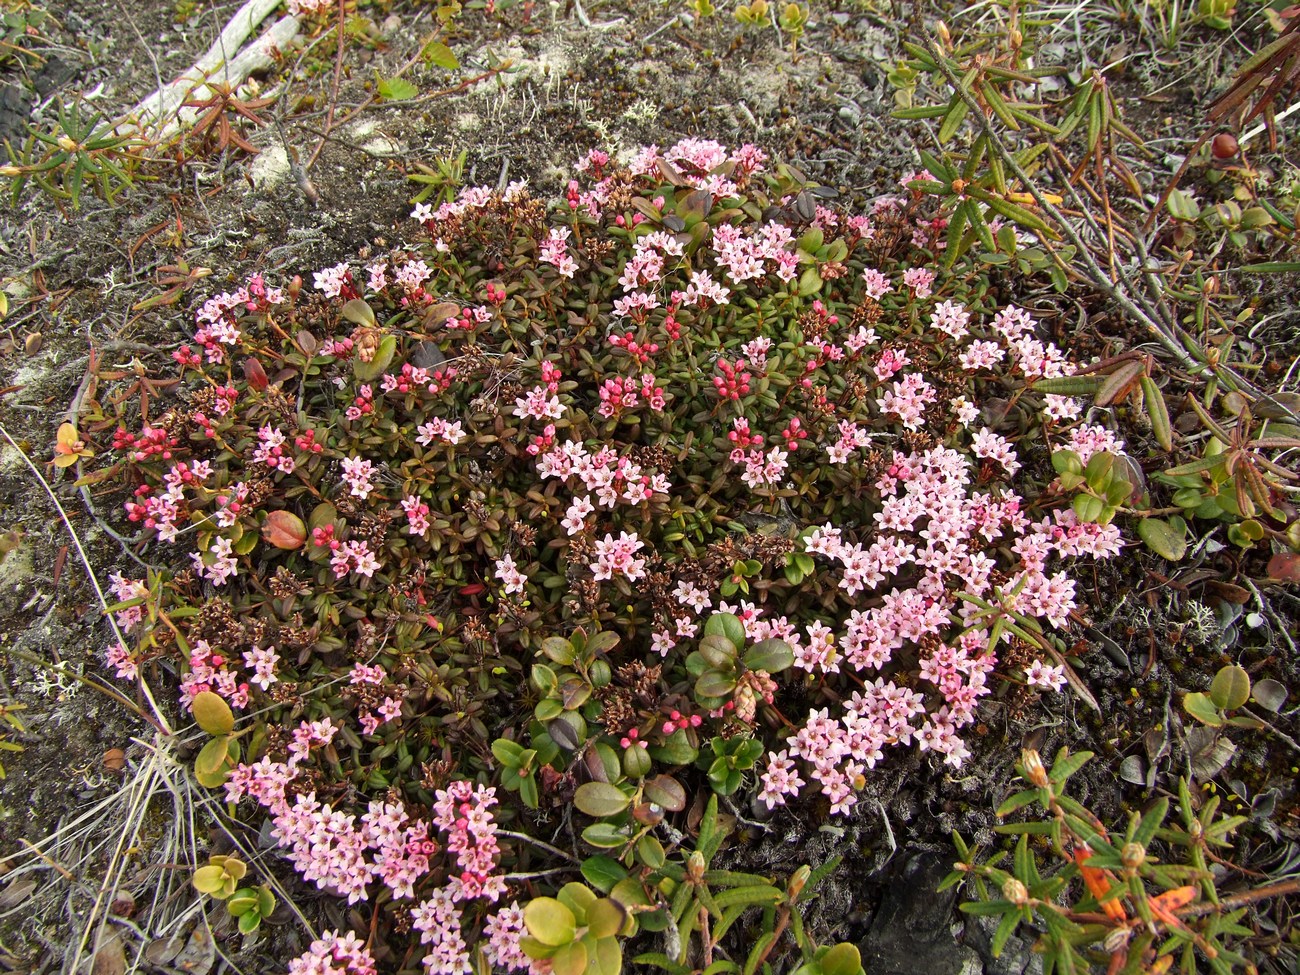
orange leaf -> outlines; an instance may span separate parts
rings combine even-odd
[[[1101,900],[1111,891],[1114,878],[1105,870],[1086,866],[1086,861],[1092,857],[1092,851],[1085,845],[1075,849],[1075,859],[1086,887],[1093,896],[1097,898],[1104,913],[1113,920],[1126,921],[1127,917],[1123,907],[1117,899],[1106,901]]]
[[[1174,913],[1196,898],[1197,890],[1194,886],[1182,886],[1165,892],[1150,899],[1149,904],[1154,914],[1168,925],[1175,926],[1182,926],[1180,921]]]
[[[56,451],[60,453],[76,452],[81,446],[76,428],[71,422],[65,422],[58,428]]]

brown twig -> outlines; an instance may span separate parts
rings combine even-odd
[[[314,165],[325,145],[327,137],[332,130],[334,122],[334,114],[338,98],[345,44],[346,0],[338,0],[338,39],[330,100],[327,110],[322,136],[308,159],[302,168],[305,174]]]
[[[1178,912],[1180,917],[1196,917],[1217,912],[1225,912],[1249,905],[1258,901],[1300,892],[1300,877],[1256,888],[1220,899],[1218,903],[1204,902],[1190,906]]]

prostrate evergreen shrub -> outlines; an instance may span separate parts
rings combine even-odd
[[[938,270],[945,225],[909,185],[856,214],[759,150],[688,139],[663,152],[649,146],[623,165],[594,150],[558,206],[533,198],[525,186],[465,188],[454,200],[416,206],[407,246],[276,286],[261,275],[201,306],[193,342],[174,353],[182,383],[169,411],[115,436],[130,520],[157,533],[160,563],[187,552],[188,568],[117,582],[119,623],[133,641],[106,654],[123,681],[179,673],[183,706],[209,691],[229,703],[237,726],[213,739],[196,771],[252,821],[271,815],[276,841],[302,878],[377,915],[359,934],[329,932],[291,971],[359,973],[423,963],[428,970],[617,971],[623,938],[668,929],[668,953],[644,958],[671,970],[700,957],[789,970],[800,952],[810,971],[856,971],[856,953],[776,936],[812,886],[705,869],[727,832],[699,820],[709,790],[759,805],[851,815],[857,792],[892,747],[916,748],[955,768],[971,754],[963,736],[998,683],[1086,694],[1057,635],[1076,608],[1074,562],[1119,553],[1120,442],[1073,398],[1035,393],[1035,382],[1074,371],[1026,310],[998,301],[986,268]],[[584,844],[556,853],[556,818],[574,805]],[[1049,461],[1055,449],[1089,471],[1064,490]],[[590,888],[563,872],[519,880],[507,873],[577,865]]]

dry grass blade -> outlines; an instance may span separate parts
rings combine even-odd
[[[10,883],[25,876],[55,871],[66,883],[46,884],[43,892],[1,916],[41,911],[40,898],[63,889],[67,919],[76,926],[77,934],[66,942],[63,971],[77,972],[93,946],[102,942],[110,920],[110,907],[118,892],[133,887],[151,894],[141,906],[140,917],[154,932],[166,931],[193,902],[184,868],[196,865],[194,793],[187,771],[174,754],[175,738],[158,734],[152,741],[136,740],[145,753],[140,761],[130,763],[120,787],[48,836],[29,844],[32,853],[9,874]]]

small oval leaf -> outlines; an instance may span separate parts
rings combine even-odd
[[[1251,682],[1248,674],[1243,668],[1234,665],[1222,668],[1216,675],[1212,682],[1209,694],[1211,701],[1219,708],[1226,711],[1236,710],[1246,703],[1250,696]]]
[[[581,811],[590,816],[601,818],[616,815],[626,809],[632,800],[617,787],[609,783],[589,782],[578,787],[574,796],[574,804]]]
[[[687,798],[685,790],[681,783],[673,777],[665,775],[658,775],[646,782],[644,789],[644,795],[650,801],[669,811],[680,812],[686,808]]]
[[[569,944],[573,939],[576,929],[576,920],[572,911],[556,899],[549,897],[534,898],[524,909],[524,921],[530,935],[543,944],[550,947],[556,947]]]
[[[211,691],[203,691],[194,696],[192,703],[192,712],[197,723],[204,732],[215,737],[231,734],[234,727],[234,715],[228,703],[217,694]]]

